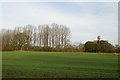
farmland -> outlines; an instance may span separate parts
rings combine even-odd
[[[2,54],[2,72],[3,78],[117,78],[118,76],[118,56],[113,54],[100,54],[94,53],[76,52],[33,52],[21,51],[23,52],[17,51],[8,52],[4,51]]]

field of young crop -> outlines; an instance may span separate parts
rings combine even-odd
[[[2,55],[2,74],[3,78],[117,78],[118,76],[118,56],[113,54],[103,54],[91,53],[73,52],[23,52],[25,51],[21,52],[13,51],[15,52],[3,52]]]

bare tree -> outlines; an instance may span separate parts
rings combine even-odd
[[[55,28],[56,24],[54,23],[52,24],[51,25],[51,29],[52,33],[51,31],[52,41],[52,45],[53,49],[55,46]]]
[[[29,40],[29,36],[27,35],[25,34],[27,33],[19,33],[15,35],[14,36],[12,41],[12,45],[15,45],[13,46],[20,48],[18,49],[22,50],[22,47],[26,44],[27,44]]]
[[[33,36],[33,45],[36,46],[37,39],[36,35],[37,37],[36,28],[37,27],[34,27]]]
[[[40,25],[38,27],[38,35],[39,47],[42,47],[42,38],[43,34],[42,29],[43,31],[43,27],[44,26]]]
[[[71,35],[69,28],[67,26],[63,25],[62,26],[63,29],[61,30],[63,30],[62,35],[62,39],[63,47],[67,47],[67,43],[68,45],[70,41],[70,33]]]
[[[29,44],[33,45],[32,44],[33,40],[33,32],[34,26],[32,25],[26,25],[23,30],[23,32],[27,34],[28,36],[29,34]]]
[[[52,29],[53,28],[49,27],[49,31],[48,40],[48,46],[51,47],[52,47]]]

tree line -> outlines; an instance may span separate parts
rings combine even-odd
[[[8,29],[2,29],[0,32],[0,38],[2,41],[2,51],[11,51],[18,50],[35,51],[55,51],[62,52],[60,51],[77,52],[96,52],[101,53],[99,52],[111,53],[115,52],[119,53],[120,51],[120,46],[118,45],[114,46],[110,43],[109,42],[104,40],[100,40],[100,36],[97,37],[98,40],[94,41],[87,41],[85,44],[81,43],[76,44],[78,45],[73,44],[70,42],[71,32],[69,28],[65,25],[59,25],[55,23],[53,23],[49,25],[48,24],[40,25],[37,27],[36,27],[32,25],[27,25],[23,27],[16,27],[12,30]]]
[[[3,35],[1,36],[2,42],[2,50],[19,50],[27,48],[29,51],[29,48],[39,47],[42,48],[66,48],[68,44],[70,41],[70,35],[71,33],[69,28],[65,25],[59,25],[55,23],[50,24],[52,25],[45,24],[43,25],[38,25],[40,26],[36,27],[32,25],[27,25],[23,27],[15,27],[14,30],[10,30],[2,29],[1,34]]]

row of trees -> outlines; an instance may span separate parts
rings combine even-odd
[[[46,25],[40,25],[37,27],[36,27],[32,25],[27,25],[23,27],[16,27],[12,30],[1,29],[3,30],[1,31],[0,32],[0,38],[2,41],[2,50],[6,51],[7,50],[11,51],[12,50],[27,50],[44,51],[61,51],[78,52],[96,52],[108,52],[110,53],[115,52],[119,53],[120,51],[120,46],[118,45],[114,46],[110,43],[108,41],[102,40],[101,40],[100,36],[98,36],[96,41],[88,41],[84,44],[80,43],[81,44],[77,43],[77,45],[73,44],[70,43],[70,37],[71,33],[69,28],[67,26],[63,25],[59,25],[55,23],[54,23],[50,25],[44,24]]]
[[[44,24],[46,25],[40,25],[37,27],[36,27],[32,25],[28,25],[24,27],[15,27],[15,29],[14,30],[10,30],[2,29],[1,34],[3,35],[1,36],[2,42],[2,50],[11,50],[11,48],[15,47],[16,50],[21,49],[24,47],[28,47],[26,48],[33,47],[40,47],[49,48],[47,47],[54,48],[66,48],[70,40],[70,30],[67,26],[63,25],[59,25],[55,23],[54,23],[50,25]]]

